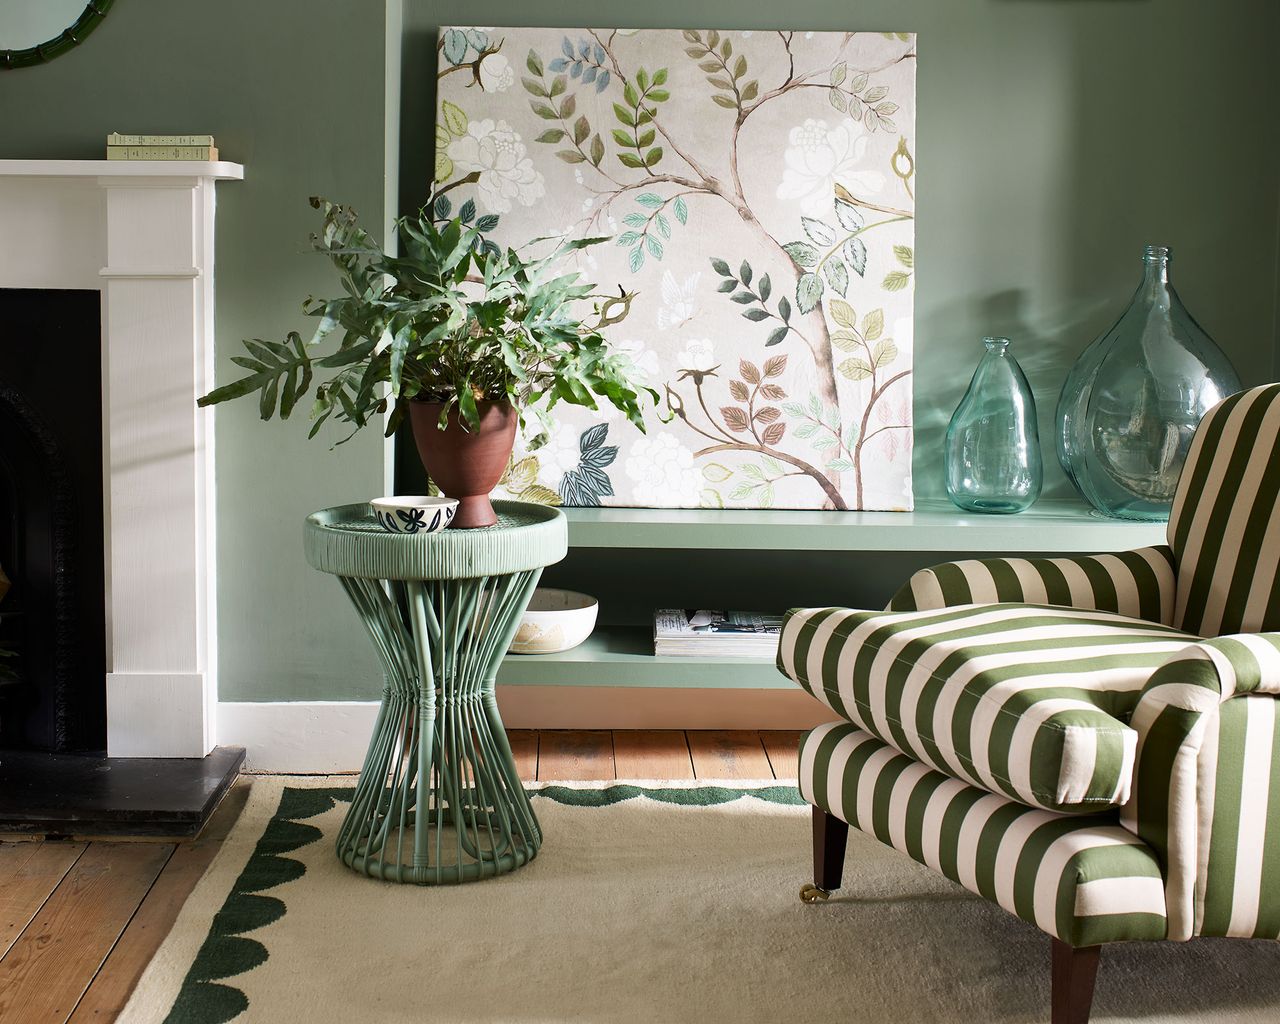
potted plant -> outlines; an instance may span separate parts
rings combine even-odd
[[[397,223],[402,255],[387,255],[359,225],[354,210],[313,196],[310,204],[323,212],[323,231],[312,238],[313,249],[328,256],[340,273],[344,297],[306,300],[304,311],[320,321],[309,342],[293,331],[284,342],[245,340],[246,353],[232,359],[249,374],[198,399],[202,407],[257,393],[262,418],[288,417],[311,388],[315,370],[334,372],[314,389],[311,438],[331,416],[357,430],[390,409],[385,431],[389,437],[408,414],[420,455],[432,481],[460,503],[452,527],[480,528],[497,522],[488,497],[509,462],[517,428],[531,410],[542,421],[530,447],[546,441],[548,412],[560,401],[595,409],[601,399],[615,406],[643,431],[640,394],[658,395],[632,382],[634,369],[627,357],[610,351],[600,331],[626,316],[632,295],[601,296],[562,265],[565,254],[606,239],[538,238],[519,249],[501,248],[485,236],[470,202],[452,220],[444,197]],[[538,257],[525,252],[538,246],[545,251]],[[581,317],[590,302],[592,323]]]

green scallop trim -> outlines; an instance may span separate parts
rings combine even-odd
[[[304,822],[333,808],[337,802],[350,802],[353,787],[302,788],[285,786],[280,803],[218,913],[214,916],[209,932],[187,974],[164,1024],[225,1024],[250,1008],[248,998],[241,990],[224,982],[264,963],[270,954],[262,943],[245,935],[279,920],[287,911],[284,901],[261,893],[304,876],[305,865],[286,855],[323,838],[322,830]],[[554,785],[529,790],[530,796],[574,807],[605,807],[643,796],[659,802],[685,806],[718,806],[747,796],[778,805],[797,806],[804,802],[794,785],[778,785],[747,789],[717,786],[656,787],[616,784],[593,789]]]

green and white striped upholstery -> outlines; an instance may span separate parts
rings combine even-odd
[[[1280,630],[1280,385],[1269,385],[1230,396],[1207,414],[1198,427],[1178,487],[1168,529],[1168,542],[1176,557],[1177,599],[1175,623],[1186,631],[1205,636]]]
[[[1122,940],[1164,938],[1166,930],[1162,869],[1149,847],[1116,823],[1114,816],[1069,817],[1031,808],[971,786],[928,768],[851,724],[835,723],[816,728],[801,742],[799,779],[802,796],[810,802],[1075,947]]]
[[[1123,822],[1150,845],[1164,863],[1171,938],[1211,935],[1280,938],[1280,736],[1276,698],[1280,693],[1280,632],[1214,638],[1187,647],[1152,674],[1132,718],[1140,739],[1133,797],[1122,813]]]
[[[1116,808],[1128,799],[1137,735],[1125,723],[1150,675],[1161,663],[1196,639],[1161,625],[1106,612],[1021,604],[994,604],[898,613],[860,612],[837,608],[791,610],[783,624],[778,653],[778,668],[841,716],[922,763],[973,785],[1032,806],[1076,813]]]
[[[922,610],[968,604],[1019,602],[1108,611],[1157,623],[1173,624],[1176,591],[1173,552],[1164,545],[1115,554],[1051,558],[996,558],[955,561],[918,571],[894,596],[888,608],[893,611]]]

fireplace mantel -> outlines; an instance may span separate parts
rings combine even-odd
[[[0,288],[85,288],[101,290],[104,405],[104,454],[108,753],[113,756],[202,757],[214,746],[216,695],[212,414],[196,408],[195,398],[210,389],[213,377],[214,243],[215,182],[243,179],[244,167],[228,162],[168,162],[0,160],[0,221],[6,240],[0,251]]]

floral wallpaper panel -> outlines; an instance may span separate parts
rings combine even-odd
[[[558,232],[611,239],[577,254],[580,270],[604,292],[635,292],[628,318],[608,329],[611,341],[663,397],[643,434],[613,411],[556,407],[557,425],[546,445],[533,452],[521,442],[499,492],[507,496],[579,506],[910,509],[915,175],[915,37],[908,33],[488,28],[443,28],[438,45],[437,216],[461,215],[500,245]]]

